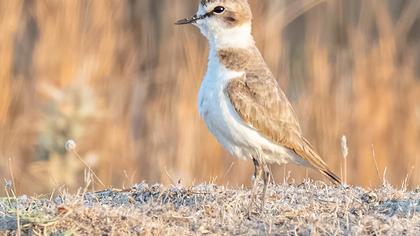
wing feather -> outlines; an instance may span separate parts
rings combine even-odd
[[[236,111],[246,124],[255,129],[270,140],[292,150],[308,162],[315,168],[335,182],[340,184],[340,179],[328,168],[326,164],[314,150],[310,144],[303,136],[294,111],[290,103],[262,59],[258,51],[254,56],[249,57],[249,62],[245,64],[244,68],[246,73],[242,77],[230,80],[226,87],[225,91]]]

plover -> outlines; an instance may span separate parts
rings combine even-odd
[[[303,135],[293,108],[274,77],[256,46],[251,31],[252,12],[247,0],[200,0],[198,11],[194,16],[177,21],[176,25],[194,24],[209,41],[209,54],[208,69],[200,89],[198,102],[199,112],[211,133],[215,136],[219,143],[233,155],[239,158],[252,160],[255,168],[251,198],[250,211],[255,200],[255,193],[258,183],[261,178],[264,184],[261,208],[264,208],[265,196],[270,176],[267,164],[273,163],[280,164],[292,163],[314,168],[326,176],[334,183],[341,183],[340,179],[332,172]]]

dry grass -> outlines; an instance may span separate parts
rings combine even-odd
[[[52,200],[22,196],[16,199],[0,199],[0,230],[10,233],[16,232],[16,212],[19,211],[22,233],[38,235],[56,234],[71,235],[127,235],[131,234],[154,235],[204,235],[208,234],[227,235],[418,235],[420,231],[420,190],[408,191],[404,189],[395,189],[386,184],[379,189],[369,190],[357,187],[331,187],[319,182],[306,181],[298,186],[289,184],[269,186],[267,203],[263,214],[255,211],[249,219],[246,215],[250,197],[250,191],[242,188],[226,188],[211,184],[204,184],[192,187],[178,185],[168,188],[158,185],[138,184],[127,190],[109,190],[93,193],[86,193],[74,195],[63,193],[56,196]]]
[[[141,180],[166,183],[173,183],[179,180],[186,184],[213,180],[217,183],[248,184],[252,169],[249,163],[238,161],[228,156],[210,135],[197,115],[196,106],[197,91],[206,66],[206,43],[193,27],[176,28],[172,23],[178,18],[190,15],[196,9],[196,0],[153,0],[131,1],[127,0],[99,1],[90,0],[54,1],[13,0],[0,3],[0,177],[10,179],[14,171],[17,192],[35,193],[46,192],[63,185],[76,190],[82,180],[84,166],[71,154],[64,152],[64,142],[68,139],[76,139],[80,154],[107,186],[126,186]],[[254,30],[257,43],[269,65],[292,101],[302,122],[305,133],[335,171],[339,173],[343,162],[340,152],[340,136],[347,135],[349,152],[347,160],[349,183],[372,187],[382,182],[375,168],[382,174],[387,167],[387,179],[397,185],[408,175],[409,186],[420,185],[420,129],[419,84],[420,44],[419,1],[335,0],[331,1],[311,0],[273,0],[251,1],[255,15]],[[286,167],[295,179],[300,180],[307,175],[303,168]],[[272,167],[277,179],[283,179],[283,168]],[[378,165],[374,164],[372,146]],[[310,177],[320,177],[311,171]]]

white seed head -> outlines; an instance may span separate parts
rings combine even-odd
[[[75,149],[76,149],[77,145],[75,141],[71,139],[69,140],[67,140],[65,144],[65,147],[66,151],[71,151]]]
[[[341,150],[343,158],[346,159],[348,155],[348,150],[347,139],[345,135],[344,134],[341,138]]]
[[[5,188],[7,189],[11,189],[13,187],[13,183],[12,180],[5,180]]]

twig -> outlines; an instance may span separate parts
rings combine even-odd
[[[17,227],[17,231],[16,235],[19,236],[21,235],[20,215],[18,206],[17,202],[17,198],[15,193],[17,192],[16,189],[16,187],[14,179],[14,175],[12,165],[12,161],[10,157],[9,158],[9,170],[11,178],[12,184],[13,185],[11,189],[10,189],[15,200],[16,204],[16,215]],[[7,189],[6,192],[8,193]]]
[[[85,166],[97,180],[102,186],[104,188],[106,188],[105,184],[101,181],[101,180],[95,173],[91,168],[83,159],[79,154],[76,149],[77,145],[75,141],[70,139],[69,141],[68,139],[64,145],[64,146],[66,150],[72,153],[78,158],[80,162],[82,162]]]
[[[379,182],[381,182],[380,175],[380,173],[378,165],[376,158],[374,147],[373,143],[371,146],[372,150],[372,155],[374,162],[376,170],[377,175]]]
[[[102,186],[102,187],[106,188],[106,186],[95,173],[91,168],[82,158],[78,153],[76,150],[72,150],[72,152],[79,160],[80,161],[86,166],[91,173],[97,180]]]
[[[172,185],[176,185],[176,182],[173,178],[169,173],[165,165],[164,170],[166,175],[169,179],[171,181]]]
[[[234,166],[234,162],[233,161],[225,172],[223,176],[223,178],[227,178],[226,177],[233,167]]]
[[[341,138],[341,148],[342,156],[344,160],[344,164],[343,171],[344,173],[342,177],[345,184],[347,184],[347,165],[348,149],[347,139],[345,135],[344,134]]]

